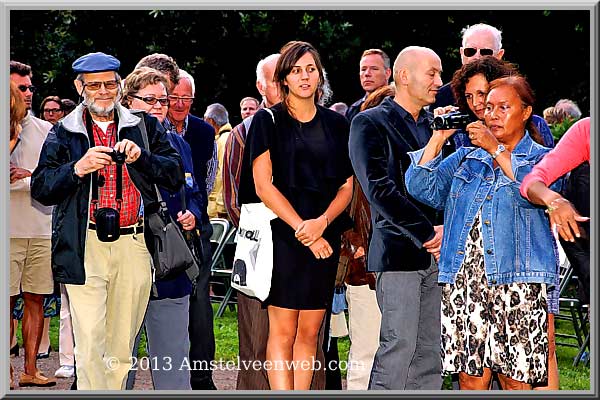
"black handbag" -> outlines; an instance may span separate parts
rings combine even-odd
[[[148,208],[145,213],[145,217],[153,242],[153,247],[152,258],[155,280],[161,280],[173,278],[185,270],[191,282],[195,284],[196,279],[199,275],[199,268],[198,263],[187,242],[178,224],[173,220],[161,195],[156,185],[154,186],[158,199],[158,210],[153,210]],[[145,147],[149,150],[148,140],[145,126],[143,116],[141,116],[141,121],[139,125]],[[185,189],[183,185],[180,191],[183,212],[186,212]]]

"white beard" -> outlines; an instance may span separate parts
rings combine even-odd
[[[120,99],[121,95],[120,90],[113,103],[105,107],[101,107],[96,105],[94,101],[90,103],[90,100],[84,90],[83,95],[84,100],[83,104],[87,106],[91,114],[96,115],[100,117],[107,117],[112,113]]]

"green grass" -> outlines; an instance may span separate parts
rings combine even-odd
[[[575,348],[557,345],[557,352],[561,390],[590,390],[590,368],[581,363],[576,367],[572,366],[573,360],[578,350]],[[238,358],[237,313],[227,308],[222,317],[214,319],[214,328],[216,343],[215,360],[234,361]],[[50,332],[50,341],[53,349],[57,352],[58,346],[59,318],[55,317],[51,319]],[[340,360],[347,360],[350,343],[348,336],[338,339],[338,348]],[[556,320],[556,327],[558,333],[574,333],[570,321]],[[140,356],[146,355],[145,346],[145,337],[142,336],[139,349]],[[448,376],[444,382],[444,389],[452,389],[451,380]],[[21,330],[17,332],[19,342],[22,346]],[[575,344],[576,340],[562,339],[558,341],[570,341]],[[217,305],[213,303],[213,309],[216,314]],[[342,376],[346,377],[346,371],[342,370]]]

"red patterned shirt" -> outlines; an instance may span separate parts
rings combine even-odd
[[[134,225],[138,222],[141,200],[141,196],[139,192],[132,183],[125,163],[122,169],[122,201],[120,211],[120,226],[123,227]],[[112,164],[98,171],[98,177],[101,182],[103,176],[105,181],[104,186],[99,187],[98,204],[98,208],[108,207],[117,209],[116,192],[116,164]],[[108,126],[106,133],[95,123],[92,124],[95,146],[101,145],[113,148],[115,146],[117,136],[115,123],[111,122]],[[90,203],[90,220],[95,223],[94,213],[94,205]]]

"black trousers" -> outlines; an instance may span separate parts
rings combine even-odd
[[[215,389],[210,368],[210,362],[215,358],[215,342],[213,326],[213,312],[210,300],[209,288],[210,268],[212,256],[210,241],[212,230],[210,223],[202,223],[199,247],[202,258],[199,276],[197,280],[196,291],[190,297],[189,320],[190,351],[189,356],[189,364],[191,368],[191,387],[195,390],[206,390]]]

